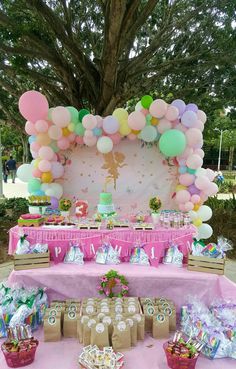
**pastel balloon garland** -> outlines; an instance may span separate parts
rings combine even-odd
[[[55,181],[64,176],[64,167],[59,161],[58,152],[69,148],[71,144],[85,145],[89,147],[95,146],[101,154],[106,154],[112,151],[114,146],[118,144],[121,140],[126,138],[131,141],[139,139],[147,143],[157,143],[161,153],[168,158],[172,158],[178,169],[178,183],[174,196],[180,210],[189,212],[194,224],[198,229],[198,238],[209,238],[212,233],[212,228],[204,222],[210,219],[211,209],[202,205],[209,197],[217,193],[218,188],[214,181],[215,174],[212,170],[202,168],[204,153],[202,149],[204,124],[206,123],[206,114],[192,103],[186,105],[184,101],[179,99],[175,100],[170,104],[161,99],[153,100],[150,95],[145,95],[136,105],[135,110],[129,114],[124,108],[116,108],[113,113],[104,118],[98,115],[93,115],[86,109],[77,110],[76,108],[59,106],[50,109],[46,97],[37,91],[27,91],[19,98],[19,111],[26,120],[25,129],[29,136],[30,150],[34,159],[31,164],[23,164],[18,170],[17,175],[23,181],[28,182],[29,193],[33,195],[46,195],[54,199],[60,199],[63,194],[63,186]]]

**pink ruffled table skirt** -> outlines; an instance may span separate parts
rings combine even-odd
[[[169,229],[159,228],[152,230],[117,229],[111,230],[103,229],[99,230],[61,229],[51,229],[40,227],[35,228],[25,227],[20,227],[16,226],[10,230],[9,245],[9,254],[14,254],[19,237],[20,231],[28,235],[27,238],[31,244],[36,243],[47,243],[50,250],[51,259],[56,263],[63,261],[65,255],[71,242],[80,244],[85,255],[85,260],[92,260],[98,248],[101,244],[104,237],[108,238],[113,247],[117,247],[120,251],[120,254],[123,261],[128,261],[133,246],[135,242],[140,241],[143,246],[145,251],[149,257],[150,261],[153,266],[157,266],[159,262],[160,258],[164,256],[165,249],[168,248],[171,242],[178,244],[179,248],[186,257],[189,246],[196,231],[195,227],[191,226],[186,228],[176,229],[171,228]]]

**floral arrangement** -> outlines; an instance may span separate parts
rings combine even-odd
[[[122,297],[127,296],[129,289],[128,285],[128,281],[126,279],[123,275],[118,274],[118,272],[114,270],[110,270],[109,272],[104,275],[100,277],[100,285],[98,286],[98,290],[99,294],[103,295],[104,294],[108,297],[110,298],[115,297]],[[120,287],[120,292],[119,292],[115,294],[112,290],[115,287]]]
[[[51,204],[50,199],[50,197],[46,196],[33,196],[33,195],[28,197],[28,202],[29,206],[49,206]]]
[[[72,203],[70,199],[66,198],[62,198],[59,202],[59,209],[62,211],[67,211],[72,207]]]
[[[153,213],[157,213],[159,209],[160,209],[162,204],[160,198],[157,196],[152,198],[149,201],[149,206]]]

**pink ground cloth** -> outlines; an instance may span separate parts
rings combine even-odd
[[[36,354],[35,361],[26,368],[33,369],[78,369],[79,367],[77,361],[78,356],[82,349],[82,346],[74,339],[67,339],[63,338],[62,341],[47,343],[43,342],[43,331],[39,331],[35,334],[40,341]],[[165,340],[156,340],[147,336],[143,342],[139,342],[137,346],[128,351],[124,352],[125,358],[125,364],[124,369],[168,369],[166,362],[165,355],[162,346]],[[210,360],[202,356],[198,360],[196,367],[196,369],[235,369],[236,365],[236,360],[230,359],[220,359]],[[2,353],[0,355],[0,369],[8,369]]]
[[[48,290],[49,299],[82,298],[94,296],[98,296],[97,287],[99,281],[99,277],[111,269],[115,269],[120,273],[125,275],[129,282],[129,295],[142,297],[163,296],[172,299],[179,309],[185,302],[186,296],[190,294],[199,296],[207,305],[214,299],[218,297],[231,298],[236,296],[236,285],[225,277],[212,274],[188,271],[186,268],[178,268],[174,266],[160,265],[156,268],[147,266],[132,265],[128,263],[123,263],[119,265],[99,265],[93,262],[87,262],[82,266],[62,263],[55,265],[52,264],[50,268],[28,270],[14,271],[10,274],[9,282],[23,284],[27,286],[46,286]]]

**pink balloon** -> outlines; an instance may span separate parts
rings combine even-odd
[[[68,139],[70,142],[74,142],[75,140],[76,134],[75,133],[71,133],[68,137]]]
[[[179,114],[179,111],[177,107],[170,105],[169,105],[167,109],[167,111],[165,115],[165,118],[170,121],[174,121],[178,118]]]
[[[114,134],[113,134],[109,136],[112,140],[113,142],[113,144],[118,144],[121,140],[121,135],[118,133]]]
[[[149,110],[144,108],[143,107],[140,111],[146,116],[149,112]]]
[[[194,150],[194,154],[198,155],[203,159],[205,155],[204,151],[201,149],[199,148]]]
[[[193,154],[193,149],[191,147],[187,146],[186,148],[179,158],[183,158],[185,159],[189,157],[189,156]]]
[[[118,131],[119,127],[119,123],[117,119],[114,117],[110,115],[103,119],[103,129],[105,133],[110,134],[114,134]]]
[[[185,166],[186,164],[186,160],[178,157],[177,160],[180,166]]]
[[[213,181],[216,176],[216,173],[212,170],[208,168],[206,170],[206,176],[210,179],[208,180]],[[200,150],[199,148],[198,150]]]
[[[158,118],[162,118],[167,112],[168,105],[167,104],[164,100],[160,99],[157,99],[152,102],[149,108],[149,111],[152,116]]]
[[[181,190],[177,192],[176,195],[176,200],[179,204],[181,203],[185,203],[189,201],[191,197],[190,193],[186,190]]]
[[[85,129],[90,130],[94,129],[97,125],[97,121],[96,117],[91,114],[88,114],[84,116],[82,120],[82,124]]]
[[[97,115],[95,116],[97,123],[96,127],[101,128],[102,128],[103,122],[103,118],[101,116]]]
[[[210,182],[209,186],[203,189],[203,190],[206,195],[211,196],[215,195],[218,191],[218,187],[216,183],[214,183]]]
[[[210,183],[209,179],[205,176],[198,176],[195,181],[195,185],[198,189],[203,190],[204,190],[208,188],[209,188]]]
[[[84,134],[84,138],[85,137],[89,138],[94,136],[93,133],[93,131],[89,130],[85,130]]]
[[[64,173],[64,168],[62,164],[58,162],[53,162],[52,165],[51,172],[53,176],[54,180],[55,179],[62,177]]]
[[[69,122],[70,124],[71,116],[69,110],[64,107],[60,106],[57,107],[52,110],[52,111],[51,115],[53,123],[57,126],[61,128],[68,126]]]
[[[37,135],[37,132],[35,126],[31,121],[27,121],[25,124],[25,130],[28,135]]]
[[[131,129],[136,130],[140,130],[145,127],[146,124],[146,120],[144,115],[139,111],[133,111],[128,117],[128,125]]]
[[[35,127],[37,131],[37,132],[44,133],[48,131],[48,125],[47,121],[43,120],[39,120],[35,123]]]
[[[204,125],[205,121],[206,123],[207,117],[204,111],[200,110],[198,110],[197,115],[197,116],[203,123]]]
[[[35,141],[30,144],[30,149],[31,151],[35,151],[35,152],[39,151],[40,147],[41,147],[39,143]]]
[[[44,159],[40,161],[38,167],[41,172],[49,172],[51,169],[52,165],[50,161]]]
[[[203,139],[193,147],[196,149],[199,149],[197,148],[201,149],[203,145]]]
[[[195,204],[199,203],[201,199],[199,195],[195,194],[191,196],[191,201],[194,205]]]
[[[75,140],[77,144],[82,145],[84,144],[83,137],[84,136],[76,136],[76,139]]]
[[[187,143],[190,147],[194,147],[201,142],[203,138],[202,133],[201,131],[195,128],[191,128],[187,130],[185,134],[186,135]]]
[[[26,92],[20,97],[19,102],[19,110],[21,114],[24,118],[33,122],[33,123],[41,119],[45,119],[47,116],[49,108],[48,102],[45,96],[40,93],[41,92],[31,90]]]
[[[172,126],[171,122],[164,118],[163,119],[162,118],[157,126],[157,129],[161,134],[168,130],[172,128]]]
[[[194,126],[198,119],[196,113],[192,111],[185,111],[182,116],[181,119],[181,123],[185,126],[189,128]]]
[[[185,212],[186,211],[185,208],[185,204],[180,203],[179,206],[179,210]]]
[[[203,163],[203,160],[199,155],[194,154],[190,155],[187,159],[186,164],[189,168],[193,169],[197,169],[201,167]]]
[[[193,203],[189,201],[190,202],[186,202],[184,208],[185,206],[185,211],[189,211],[193,210],[194,206],[194,204]]]
[[[69,148],[70,144],[69,140],[65,137],[63,137],[57,141],[57,145],[61,150],[65,150]]]
[[[187,130],[187,128],[180,123],[178,123],[175,127],[175,129],[182,131],[184,134]]]
[[[39,156],[38,152],[34,151],[31,151],[31,154],[34,160],[35,159],[39,157]]]
[[[189,186],[194,183],[195,177],[194,175],[187,173],[183,174],[182,173],[179,177],[179,180],[180,184],[184,185],[185,186]]]
[[[54,153],[51,147],[46,146],[42,146],[39,150],[39,154],[40,158],[48,160],[51,160],[53,157]]]
[[[131,133],[127,136],[129,140],[134,141],[138,138],[137,137],[135,134]]]
[[[95,145],[96,145],[97,141],[97,138],[95,136],[89,137],[84,136],[83,139],[84,143],[88,146],[91,147]]]
[[[200,194],[200,195],[202,202],[203,202],[207,201],[208,197],[208,196],[205,192],[201,191]]]
[[[32,175],[36,178],[41,178],[42,174],[42,173],[38,168],[34,168],[32,172]]]
[[[194,125],[193,124],[193,128],[199,129],[202,133],[204,129],[204,125],[202,121],[198,119]]]
[[[54,140],[57,140],[61,138],[62,136],[62,129],[59,127],[55,125],[53,125],[49,128],[48,133],[49,137]]]
[[[52,160],[53,161],[57,161],[58,159],[58,157],[56,153],[54,153]]]

